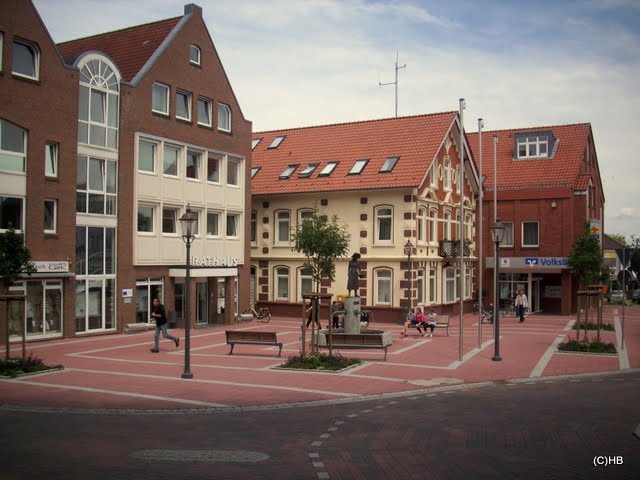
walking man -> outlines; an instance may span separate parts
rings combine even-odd
[[[159,340],[160,332],[162,332],[163,337],[174,341],[177,348],[180,342],[180,339],[169,334],[167,330],[167,319],[164,305],[160,303],[158,298],[153,298],[153,308],[151,316],[156,322],[154,342],[154,347],[150,351],[154,353],[159,353]]]
[[[515,300],[516,310],[517,308],[517,314],[519,317],[519,321],[522,322],[524,321],[524,315],[525,309],[529,307],[527,297],[522,290],[519,290]]]

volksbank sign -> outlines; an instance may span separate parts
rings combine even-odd
[[[525,268],[533,270],[558,270],[567,268],[567,257],[500,257],[500,268],[522,269]],[[488,268],[493,268],[494,264],[494,258],[489,256],[487,263]]]

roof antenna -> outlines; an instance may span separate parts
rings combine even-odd
[[[379,78],[379,85],[382,86],[391,85],[395,85],[395,117],[398,118],[398,70],[406,67],[406,64],[399,66],[398,63],[398,52],[396,52],[395,71],[395,81],[387,83],[381,83]]]

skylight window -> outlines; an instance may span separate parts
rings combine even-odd
[[[306,178],[310,177],[317,167],[319,163],[309,163],[299,174],[299,178]]]
[[[388,157],[383,164],[379,171],[379,173],[384,173],[391,172],[395,166],[399,158],[400,157]]]
[[[328,162],[318,175],[319,176],[327,176],[331,175],[331,174],[339,162],[335,161],[331,161],[333,162]]]
[[[285,138],[284,134],[283,136],[279,136],[275,137],[271,144],[270,144],[268,148],[270,149],[274,149],[278,147],[282,142]]]
[[[299,165],[300,164],[291,164],[283,171],[279,178],[282,179],[287,179],[291,177]]]
[[[257,139],[253,139],[251,145],[252,150],[256,148],[256,147],[262,140],[262,138],[255,138]]]
[[[370,159],[360,159],[362,160],[357,160],[351,169],[349,173],[349,175],[357,175],[361,174],[367,164],[369,160]]]
[[[251,172],[251,178],[254,178],[257,173],[258,173],[261,168],[262,167],[252,167]]]

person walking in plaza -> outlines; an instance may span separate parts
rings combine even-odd
[[[521,290],[519,290],[517,295],[515,299],[516,312],[519,318],[519,322],[524,322],[524,317],[525,309],[529,307],[528,300],[526,294]]]
[[[154,340],[154,347],[150,351],[153,353],[159,353],[159,342],[160,332],[162,332],[163,337],[174,341],[176,347],[179,347],[180,339],[169,334],[167,330],[167,319],[164,305],[161,304],[158,298],[153,298],[153,307],[151,317],[155,320],[156,324]]]

